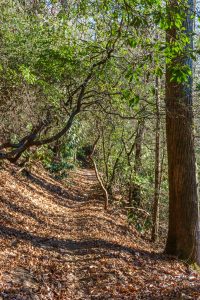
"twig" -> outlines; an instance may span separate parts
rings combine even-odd
[[[132,209],[143,212],[145,214],[149,216],[150,216],[150,213],[149,213],[143,209],[134,207],[125,207],[125,209]]]

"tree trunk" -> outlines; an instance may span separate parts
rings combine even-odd
[[[57,140],[54,144],[54,146],[52,148],[53,155],[52,159],[52,163],[59,163],[61,159],[60,154],[61,154],[60,152],[61,144],[59,140]]]
[[[192,98],[192,78],[189,79],[189,83],[179,83],[172,81],[173,69],[172,67],[178,65],[187,66],[192,69],[192,62],[186,52],[190,44],[185,51],[182,59],[175,57],[171,63],[167,65],[166,74],[166,131],[167,141],[168,163],[169,191],[169,226],[168,237],[166,247],[166,253],[177,256],[190,262],[200,264],[199,233],[199,219],[198,199],[195,154],[194,146],[193,125]],[[193,23],[189,12],[194,10],[193,1],[188,0],[189,7],[187,17],[183,25],[186,29],[186,33],[192,41]],[[175,24],[167,32],[167,43],[172,45],[174,41],[178,41],[178,36]],[[168,9],[172,14],[179,9],[180,1],[170,0]]]
[[[151,238],[154,243],[157,239],[158,238],[159,224],[159,209],[160,189],[161,172],[160,159],[160,107],[159,86],[159,80],[157,76],[156,79],[156,83],[155,81],[156,90],[155,94],[156,98],[156,127],[155,148],[155,182],[154,193],[153,214],[152,218],[153,220],[152,234]]]
[[[138,126],[136,135],[135,140],[135,155],[134,170],[134,174],[137,176],[139,176],[141,172],[142,166],[142,159],[141,161],[142,155],[142,145],[144,134],[145,126],[145,122],[143,118],[142,120],[138,121]],[[141,205],[141,187],[138,183],[134,182],[132,182],[132,177],[131,175],[131,179],[129,191],[129,201],[131,204],[134,200],[134,204],[138,207],[142,206]]]

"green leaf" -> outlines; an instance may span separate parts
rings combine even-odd
[[[135,48],[137,45],[137,41],[133,39],[128,39],[127,41],[129,46],[132,48]]]
[[[181,83],[187,83],[189,79],[189,78],[192,74],[192,71],[189,66],[185,65],[183,66],[178,66],[171,68],[172,74],[170,81],[172,82],[176,82],[180,84]]]
[[[140,100],[140,99],[139,95],[134,95],[134,97],[132,97],[129,101],[129,106],[132,107],[133,107],[137,106]]]
[[[163,73],[163,72],[162,68],[158,66],[157,68],[156,66],[155,73],[158,77],[162,77]]]
[[[21,72],[23,77],[27,82],[28,83],[32,84],[36,82],[36,76],[33,74],[31,72],[29,68],[23,65],[19,67],[19,69]]]

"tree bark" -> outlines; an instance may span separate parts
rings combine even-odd
[[[189,66],[192,71],[192,61],[187,54],[187,49],[185,49],[185,57],[180,60],[181,57],[174,58],[171,64],[167,64],[166,75],[166,132],[167,140],[169,191],[169,227],[166,248],[166,253],[177,256],[191,263],[200,263],[199,232],[199,217],[198,198],[195,155],[193,129],[192,93],[192,78],[190,78],[188,83],[177,83],[172,80],[173,71],[172,66],[180,65],[180,61],[183,66]],[[194,11],[194,1],[188,0],[189,7],[187,13],[187,17],[183,25],[186,29],[186,34],[191,40],[191,44],[187,48],[192,46],[193,21],[189,13]],[[178,40],[177,28],[174,24],[167,32],[167,43],[170,44]],[[180,3],[176,0],[171,0],[168,4],[169,12],[178,11]]]
[[[156,78],[155,87],[156,87],[155,91],[156,105],[156,127],[155,148],[155,176],[154,197],[153,210],[153,214],[152,218],[153,222],[152,233],[151,238],[154,243],[157,239],[158,238],[159,224],[159,209],[160,189],[161,172],[160,155],[160,107],[159,86],[159,80],[157,76]]]
[[[137,176],[139,176],[141,172],[142,166],[142,144],[144,136],[145,124],[145,120],[143,119],[138,121],[138,126],[134,144],[135,146],[135,153],[134,170],[134,174]],[[141,205],[141,188],[140,184],[136,183],[131,181],[130,184],[129,196],[129,200],[130,204],[133,200],[137,207],[140,207]],[[131,178],[132,180],[132,175]]]

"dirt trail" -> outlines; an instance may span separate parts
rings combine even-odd
[[[140,239],[136,231],[127,225],[126,216],[116,208],[110,208],[106,213],[103,209],[103,200],[93,170],[79,170],[75,172],[63,183],[57,181],[51,178],[46,171],[40,168],[34,170],[26,176],[19,175],[16,170],[7,168],[1,172],[0,183],[0,193],[1,197],[0,208],[1,219],[0,224],[0,240],[1,244],[0,253],[0,299],[24,300],[57,299],[65,300],[92,299],[181,299],[182,295],[191,295],[192,299],[197,299],[200,294],[200,282],[198,276],[190,271],[182,264],[153,251],[149,246]]]

